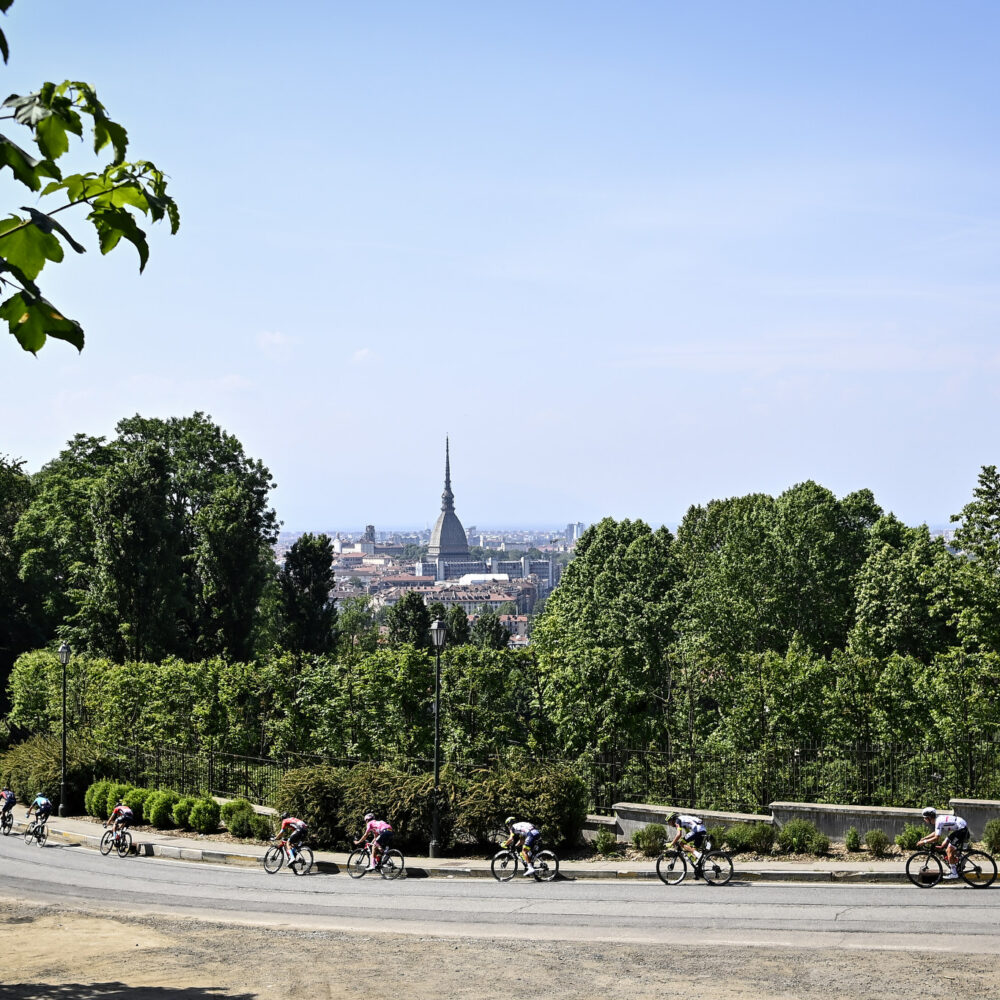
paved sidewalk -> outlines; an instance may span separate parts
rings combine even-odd
[[[735,862],[735,880],[823,883],[842,882],[907,883],[903,858],[898,857],[851,862],[839,860],[812,860],[805,862],[780,860]],[[223,843],[193,834],[178,835],[141,829],[132,831],[138,854],[196,862],[252,867],[259,866],[269,845],[260,843]],[[567,879],[656,879],[655,860],[639,861],[603,859],[595,861],[566,861],[560,864],[560,876]],[[491,877],[489,858],[437,859],[410,855],[406,859],[407,877],[453,878]],[[50,839],[97,849],[103,830],[102,825],[85,819],[53,816],[49,822]],[[315,851],[316,870],[333,874],[345,872],[348,852]],[[13,836],[24,830],[23,812],[16,810]]]

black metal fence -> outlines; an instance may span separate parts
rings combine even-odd
[[[628,801],[730,811],[763,812],[773,800],[904,806],[945,803],[951,797],[1000,799],[1000,743],[969,743],[938,747],[881,744],[875,745],[773,747],[737,752],[670,753],[656,750],[624,750],[602,758],[585,758],[573,761],[539,760],[540,764],[567,764],[590,782],[592,810],[608,813],[616,802]],[[118,780],[148,787],[168,787],[184,794],[207,793],[229,798],[242,797],[263,805],[274,801],[282,775],[292,769],[310,765],[350,766],[363,762],[358,759],[294,755],[277,759],[241,756],[207,749],[185,750],[163,746],[152,748],[121,746],[110,750]],[[504,759],[448,761],[459,774],[482,768],[504,768]],[[432,761],[410,760],[392,764],[412,772],[431,770]]]

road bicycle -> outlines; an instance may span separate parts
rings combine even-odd
[[[305,843],[296,845],[296,857],[289,862],[288,855],[288,841],[283,839],[273,844],[266,852],[263,859],[263,866],[269,874],[277,873],[283,864],[287,864],[291,871],[296,875],[306,875],[311,871],[314,861],[313,850]]]
[[[944,855],[945,849],[944,845],[929,845],[918,850],[907,859],[905,868],[907,876],[914,885],[923,888],[929,888],[936,885],[942,880],[948,863]],[[993,884],[997,876],[997,865],[993,856],[986,852],[972,849],[968,846],[960,849],[956,867],[962,881],[973,888],[986,888]]]
[[[347,863],[348,874],[353,878],[361,878],[370,870],[378,871],[383,878],[391,880],[399,877],[404,874],[405,866],[403,855],[397,849],[383,849],[377,865],[372,866],[370,844],[353,851],[349,856]]]
[[[518,872],[519,868],[523,866],[523,860],[518,851],[511,849],[502,849],[493,856],[491,863],[491,872],[496,879],[501,882],[509,882]],[[534,869],[533,876],[535,880],[549,882],[557,877],[559,869],[559,860],[556,854],[550,850],[541,850],[531,855],[531,862]]]
[[[116,831],[108,828],[102,836],[99,847],[101,855],[107,856],[115,849],[119,857],[124,858],[132,851],[132,836],[128,830],[122,830]]]
[[[36,818],[32,818],[25,829],[23,837],[26,844],[31,844],[33,840],[41,847],[45,844],[48,834],[48,829],[45,821],[38,822]]]
[[[13,826],[13,817],[12,810],[5,810],[0,816],[0,831],[5,836],[9,835]]]
[[[723,885],[729,882],[733,874],[733,865],[730,855],[724,851],[707,849],[696,859],[692,858],[683,850],[670,849],[663,852],[656,861],[656,871],[659,878],[667,885],[676,885],[684,881],[690,864],[695,879],[703,878],[708,885]]]

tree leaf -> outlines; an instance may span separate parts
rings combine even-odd
[[[33,157],[0,133],[0,168],[8,165],[19,181],[33,191],[37,191],[40,186],[40,177],[38,171],[41,161]]]
[[[112,207],[101,207],[94,210],[88,217],[94,224],[99,236],[102,254],[106,254],[112,250],[123,237],[136,246],[140,259],[140,274],[144,268],[149,254],[145,234],[136,224],[132,215],[123,209]]]
[[[69,244],[76,252],[81,254],[86,252],[85,248],[75,240],[64,226],[47,214],[26,206],[22,206],[23,210],[29,213],[32,223],[44,232],[50,233],[54,230],[64,237]]]
[[[84,334],[79,324],[61,315],[52,304],[42,298],[30,300],[24,294],[19,292],[0,304],[0,318],[7,321],[10,331],[25,350],[35,353],[42,347],[47,337],[65,340],[82,350],[84,342]]]
[[[16,216],[12,216],[0,221],[0,256],[9,261],[31,279],[35,279],[47,261],[60,262],[64,255],[60,242],[54,235]]]

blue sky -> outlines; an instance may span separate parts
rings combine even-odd
[[[53,341],[34,359],[7,337],[0,349],[0,450],[39,468],[76,432],[109,434],[121,416],[209,413],[273,470],[275,505],[288,530],[432,524],[440,501],[444,434],[450,434],[456,509],[466,525],[561,524],[611,515],[676,525],[690,504],[816,480],[840,495],[865,486],[905,521],[943,524],[969,500],[980,466],[998,462],[1000,197],[996,100],[1000,6],[992,2],[776,3],[465,3],[173,2],[166,7],[106,0],[98,18],[67,2],[17,0],[3,24],[11,46],[6,92],[27,92],[44,79],[87,79],[130,133],[130,152],[166,169],[182,213],[178,237],[156,227],[144,276],[126,245],[102,259],[81,220],[70,226],[91,252],[42,273],[43,287],[89,334],[84,353]],[[7,206],[26,204],[24,191],[0,185]]]

